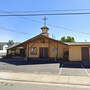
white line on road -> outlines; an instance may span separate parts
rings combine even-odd
[[[63,67],[62,69],[63,65],[64,64],[62,64],[59,70],[59,74],[61,75],[62,71]]]
[[[85,71],[85,72],[89,77],[89,74],[87,70],[88,69],[84,69],[86,68],[81,64],[81,66]]]

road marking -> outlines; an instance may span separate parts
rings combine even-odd
[[[89,77],[89,74],[87,70],[88,69],[84,69],[86,68],[81,64],[81,66],[85,71],[85,72]]]
[[[64,64],[62,64],[59,70],[59,74],[61,75],[62,71],[63,67],[62,69],[63,65]]]

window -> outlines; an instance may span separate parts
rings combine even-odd
[[[31,53],[32,55],[36,55],[37,53],[37,48],[36,47],[32,47],[31,49]]]
[[[53,52],[57,52],[58,48],[53,48]]]

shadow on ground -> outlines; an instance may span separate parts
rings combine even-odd
[[[30,59],[26,60],[26,59],[19,57],[21,58],[15,58],[17,57],[13,58],[1,59],[0,61],[3,62],[16,65],[26,65],[39,64],[45,64],[58,63],[56,61],[52,59],[53,60],[45,59]]]
[[[14,57],[12,58],[8,58],[4,59],[4,58],[0,60],[2,62],[3,62],[16,65],[30,65],[35,64],[33,65],[38,64],[48,64],[59,63],[54,59],[30,59],[26,60],[25,58],[21,57]],[[59,68],[63,67],[64,68],[90,68],[90,63],[86,62],[77,62],[73,61],[75,62],[67,61],[60,60],[59,64],[60,62],[59,66],[60,64]],[[63,62],[62,63],[62,61],[63,61]]]
[[[80,62],[72,61],[74,62],[68,61],[64,61],[66,62],[60,62],[60,64],[59,68],[62,68],[60,67],[65,68],[90,68],[90,64],[87,62]]]

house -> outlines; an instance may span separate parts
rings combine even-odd
[[[0,58],[2,58],[2,57],[7,55],[7,50],[8,48],[16,45],[16,44],[20,44],[17,42],[16,42],[12,45],[8,45],[8,42],[0,42]]]
[[[5,56],[7,53],[7,49],[8,47],[7,42],[0,42],[0,57]]]
[[[81,42],[67,43],[63,43],[59,41],[49,37],[49,33],[48,32],[49,28],[45,25],[41,28],[42,32],[40,34],[34,37],[19,44],[11,47],[7,49],[7,55],[15,55],[22,56],[28,58],[36,58],[34,59],[38,58],[36,59],[40,58],[44,59],[47,58],[45,59],[49,58],[49,60],[52,59],[57,60],[63,58],[63,60],[76,61],[89,61],[90,59],[90,42]]]

